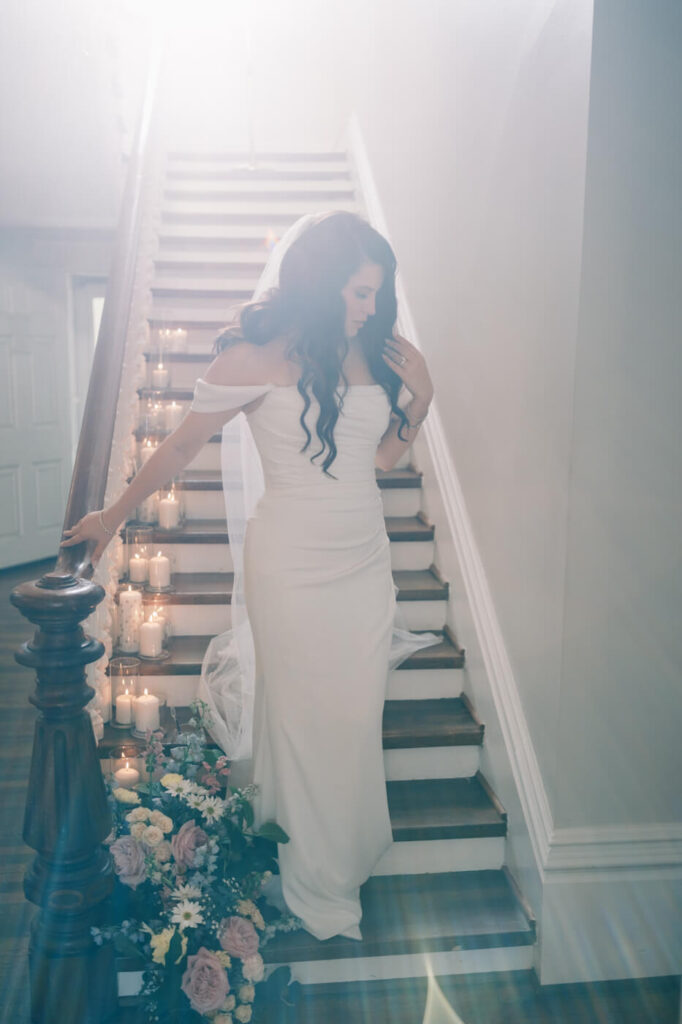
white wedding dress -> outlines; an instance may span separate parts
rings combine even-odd
[[[210,412],[238,407],[264,394],[266,398],[246,416],[262,466],[264,488],[246,525],[243,550],[244,593],[255,653],[253,720],[253,780],[260,788],[254,800],[255,827],[272,818],[289,834],[290,842],[278,846],[282,896],[289,910],[300,917],[308,931],[321,940],[339,934],[361,939],[359,889],[392,841],[382,752],[382,715],[389,669],[421,647],[440,642],[440,635],[411,633],[395,625],[396,602],[382,500],[375,473],[376,448],[390,422],[390,402],[381,385],[349,385],[334,431],[338,454],[328,469],[337,479],[325,476],[320,467],[323,455],[312,464],[309,457],[322,447],[314,427],[320,407],[313,395],[306,419],[312,438],[307,451],[300,451],[306,437],[299,421],[304,401],[295,385],[221,386],[198,380],[192,410]]]

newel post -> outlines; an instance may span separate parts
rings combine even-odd
[[[32,925],[29,953],[32,1023],[40,1024],[102,1024],[115,1019],[117,998],[114,952],[107,943],[99,947],[92,942],[90,927],[100,922],[103,905],[114,884],[109,850],[101,844],[111,830],[111,821],[90,718],[84,708],[94,693],[85,680],[84,665],[99,659],[105,651],[101,643],[86,636],[80,624],[104,598],[104,589],[88,580],[55,571],[14,589],[10,600],[37,628],[33,638],[14,655],[19,663],[36,670],[36,690],[30,701],[41,711],[36,723],[23,833],[24,840],[37,854],[24,879],[25,896],[39,908]]]

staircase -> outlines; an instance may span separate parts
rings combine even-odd
[[[390,674],[383,723],[384,759],[394,844],[380,860],[362,890],[362,942],[336,937],[320,942],[304,931],[279,935],[262,950],[267,966],[290,964],[294,976],[316,996],[333,991],[334,983],[364,983],[365,996],[394,979],[424,979],[430,969],[438,976],[529,970],[533,960],[534,923],[504,866],[507,815],[478,768],[484,729],[462,692],[458,676],[465,656],[445,624],[449,587],[434,563],[434,527],[421,512],[421,476],[407,454],[392,471],[377,471],[390,541],[394,579],[409,628],[442,633],[442,643],[417,653]],[[163,352],[171,383],[162,398],[188,406],[196,379],[211,362],[211,343],[231,303],[250,297],[267,255],[264,240],[269,230],[278,236],[303,213],[329,209],[361,210],[344,153],[261,154],[255,171],[238,155],[173,153],[168,156],[158,226],[158,247],[152,284],[151,339],[157,339],[159,331],[182,328],[188,333],[186,351]],[[142,672],[167,694],[170,705],[185,707],[193,697],[209,638],[229,627],[232,568],[221,489],[219,436],[214,436],[176,482],[184,498],[185,524],[173,531],[155,531],[154,542],[172,559],[174,592],[163,597],[173,633],[168,661],[142,664]],[[151,391],[151,371],[159,355],[153,345],[147,353],[148,382],[139,392],[141,424]],[[100,750],[105,757],[121,742],[120,735],[108,728]],[[141,428],[136,435],[139,442],[150,433]]]

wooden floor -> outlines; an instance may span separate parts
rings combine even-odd
[[[14,652],[31,634],[31,627],[8,602],[11,590],[20,582],[37,578],[54,565],[52,560],[0,572],[0,697],[5,738],[0,745],[0,978],[0,1023],[5,1024],[29,1024],[26,960],[28,930],[33,911],[23,898],[22,875],[32,855],[23,845],[21,830],[35,714],[27,699],[33,688],[33,675],[14,662]],[[578,985],[541,988],[531,973],[523,973],[506,976],[440,979],[440,987],[465,1024],[679,1024],[680,979],[648,979],[592,985]],[[363,1024],[421,1024],[425,1002],[425,982],[389,981],[379,988],[363,989],[363,985],[343,986],[334,993],[326,989],[324,999],[312,993],[286,1024],[340,1024],[349,1020]],[[138,1019],[136,1013],[121,1014],[121,1024]],[[276,1012],[267,1024],[281,1024]]]

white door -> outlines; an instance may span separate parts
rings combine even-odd
[[[47,302],[42,312],[10,311],[5,302],[0,312],[0,569],[57,554],[71,473],[70,394],[68,379],[65,328]]]

